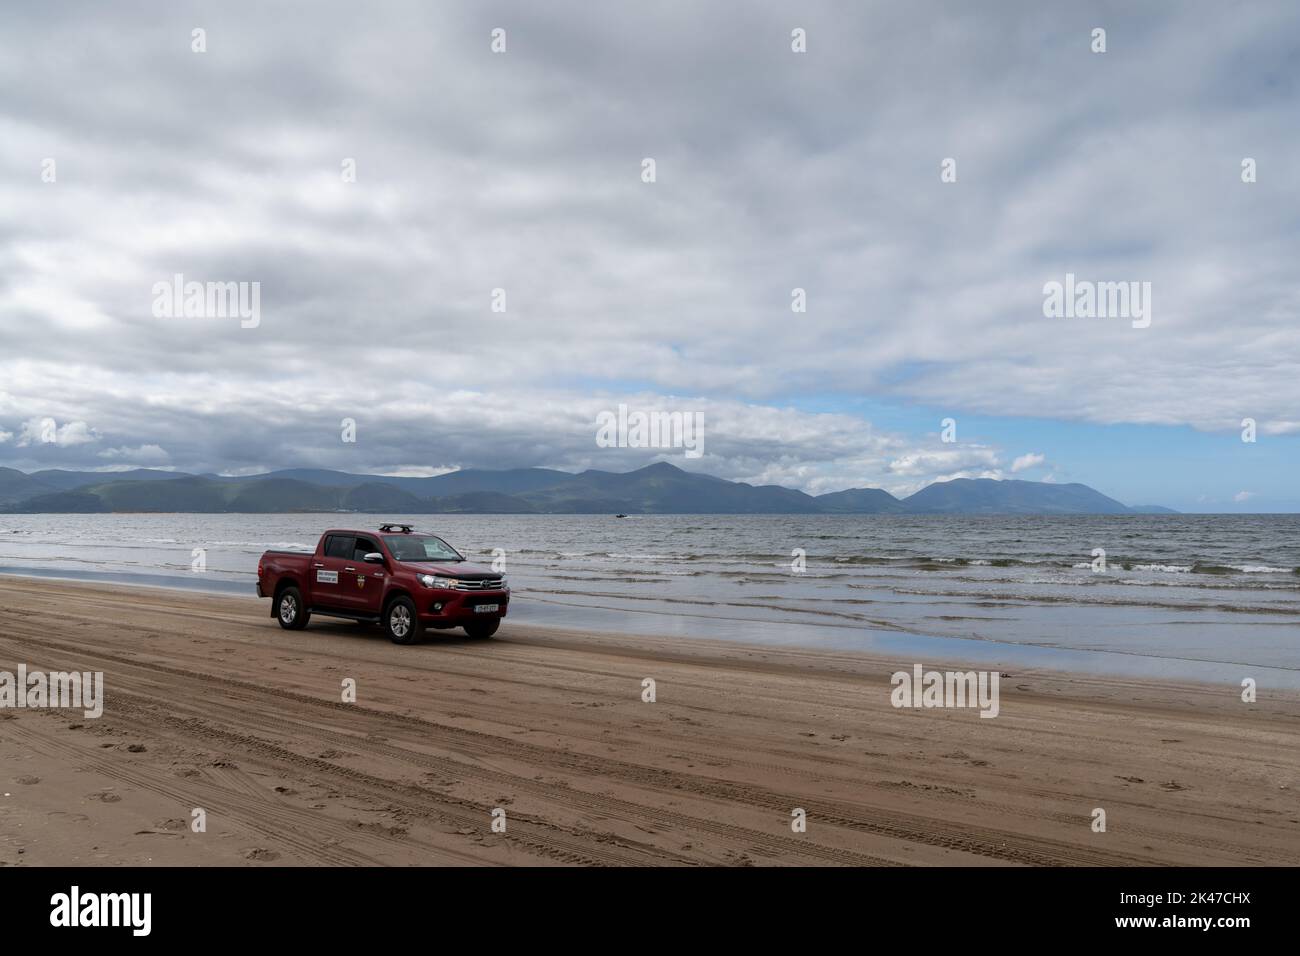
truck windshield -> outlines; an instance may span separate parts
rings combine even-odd
[[[394,559],[400,562],[457,562],[465,560],[458,552],[440,538],[427,535],[403,535],[384,536],[383,540]]]

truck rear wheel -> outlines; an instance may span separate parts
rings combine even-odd
[[[289,586],[282,589],[276,597],[276,618],[282,628],[288,630],[300,630],[306,627],[310,619],[310,614],[304,606],[299,588],[293,586]]]
[[[409,597],[398,596],[390,602],[384,613],[383,626],[391,641],[397,644],[408,645],[416,643],[421,636],[422,630],[415,604]]]
[[[466,633],[470,638],[479,639],[488,639],[499,629],[500,618],[486,621],[478,621],[465,625],[464,629]]]

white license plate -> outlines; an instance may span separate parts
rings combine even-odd
[[[490,613],[498,611],[500,606],[499,604],[479,604],[481,605],[476,605],[474,609],[476,613]]]

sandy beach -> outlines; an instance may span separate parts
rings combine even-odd
[[[304,632],[284,632],[271,620],[267,601],[200,593],[0,577],[0,669],[103,671],[106,690],[103,717],[86,720],[79,711],[0,709],[0,865],[566,865],[1243,865],[1300,863],[1300,696],[1268,691],[1247,705],[1232,688],[1019,671],[1002,676],[999,716],[982,720],[973,709],[894,709],[888,676],[913,660],[691,640],[614,636],[506,623],[494,640],[472,642],[458,631],[432,635],[416,648],[391,645],[377,630],[319,618]],[[1106,810],[1106,833],[1092,832],[1093,808]],[[806,833],[790,828],[795,809],[806,810]],[[343,681],[356,681],[356,703],[342,701]],[[190,830],[195,809],[206,814],[206,833]],[[656,702],[642,701],[645,678],[655,680]]]

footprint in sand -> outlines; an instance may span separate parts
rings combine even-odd
[[[379,822],[365,822],[353,820],[349,825],[359,830],[398,839],[406,837],[409,831],[407,827],[397,824],[389,825]]]
[[[181,819],[171,818],[154,824],[152,829],[136,831],[136,835],[178,835],[186,831],[187,825],[185,821]]]
[[[40,776],[26,775],[16,778],[16,783],[23,785],[34,785],[39,783],[41,779]]]
[[[251,848],[243,852],[243,858],[261,862],[272,862],[280,858],[280,853],[263,848]]]

